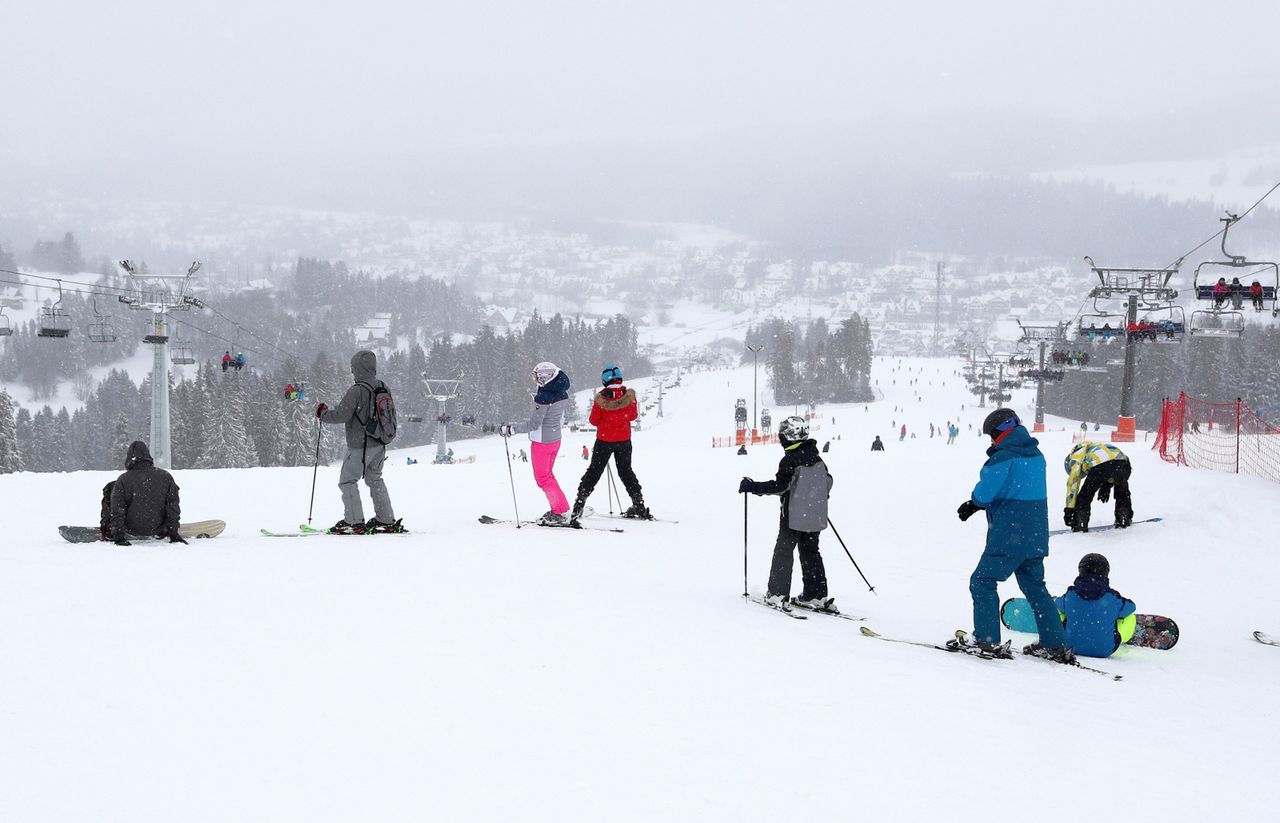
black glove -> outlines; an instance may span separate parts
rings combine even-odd
[[[1064,524],[1068,527],[1074,527],[1076,520],[1076,513],[1075,509],[1071,507],[1064,508]]]
[[[972,515],[981,510],[981,507],[976,504],[973,500],[967,500],[958,507],[957,512],[959,518],[962,522],[968,520]]]
[[[169,541],[171,544],[175,543],[188,544],[188,540],[184,539],[176,530],[168,534]]]
[[[747,477],[743,477],[740,483],[738,491],[740,493],[749,493],[753,491],[755,484],[753,480]]]
[[[123,537],[121,537],[113,541],[116,546],[131,546],[131,542]]]
[[[1098,493],[1098,500],[1103,503],[1105,503],[1109,501],[1111,494],[1111,488],[1110,484],[1104,483],[1101,487]]]

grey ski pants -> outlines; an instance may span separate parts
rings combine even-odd
[[[376,519],[384,523],[393,523],[395,519],[392,506],[382,475],[386,446],[371,441],[366,447],[350,448],[342,464],[339,483],[344,509],[344,520],[351,524],[364,523],[363,509],[357,482],[363,477],[372,498]]]

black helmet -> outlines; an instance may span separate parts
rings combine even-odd
[[[983,424],[982,430],[983,434],[993,438],[1009,431],[1015,427],[1021,425],[1021,421],[1013,410],[1006,408],[998,408],[987,416]]]
[[[790,445],[804,440],[809,437],[809,424],[805,418],[798,416],[790,416],[783,420],[778,429],[779,440],[784,445]]]
[[[1079,574],[1103,577],[1109,576],[1109,562],[1105,556],[1097,553],[1090,553],[1082,557],[1079,563],[1078,570]]]

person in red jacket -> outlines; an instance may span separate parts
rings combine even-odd
[[[623,386],[622,371],[616,366],[608,366],[602,372],[602,389],[594,398],[588,421],[597,428],[597,437],[588,468],[581,479],[570,520],[575,523],[581,518],[586,502],[605,470],[611,455],[616,463],[618,474],[633,504],[623,514],[627,518],[653,519],[643,500],[641,486],[632,468],[631,422],[638,417],[636,392]]]

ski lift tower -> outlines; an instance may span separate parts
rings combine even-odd
[[[1178,264],[1161,269],[1098,267],[1087,255],[1084,260],[1098,277],[1099,285],[1090,291],[1089,296],[1096,300],[1126,300],[1126,331],[1137,323],[1139,304],[1170,304],[1177,299],[1178,291],[1169,287],[1169,283],[1178,271]],[[1133,407],[1133,393],[1137,346],[1137,337],[1126,334],[1123,379],[1117,427],[1110,438],[1114,442],[1134,442],[1136,438],[1136,423]]]
[[[1039,357],[1036,384],[1036,405],[1033,432],[1044,432],[1044,420],[1046,360],[1046,350],[1051,343],[1065,342],[1069,321],[1064,321],[1054,324],[1025,324],[1017,320],[1022,334],[1019,342],[1023,344],[1037,344]]]
[[[437,452],[433,462],[437,464],[445,464],[451,462],[448,456],[447,435],[447,401],[458,396],[461,379],[428,378],[424,372],[423,378],[427,395],[436,401],[437,407],[437,432],[436,436]]]
[[[193,306],[203,308],[204,304],[189,294],[191,282],[201,264],[194,261],[184,274],[152,274],[140,271],[128,260],[119,261],[119,267],[128,275],[129,293],[117,298],[132,309],[152,312],[152,324],[150,332],[142,340],[154,346],[152,376],[152,397],[149,447],[156,466],[171,469],[170,415],[169,398],[168,313],[188,310]]]

